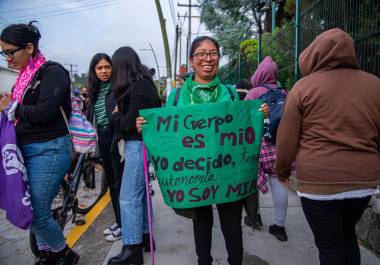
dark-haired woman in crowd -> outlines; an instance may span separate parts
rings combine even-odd
[[[116,256],[110,259],[108,265],[142,265],[143,261],[142,248],[145,247],[145,251],[149,251],[149,229],[147,203],[145,185],[142,144],[142,138],[141,134],[137,132],[136,123],[136,119],[138,116],[139,110],[151,108],[160,107],[161,103],[157,90],[152,80],[152,76],[148,68],[142,64],[136,52],[131,47],[121,47],[112,55],[113,70],[112,85],[118,104],[116,111],[120,112],[117,123],[120,136],[125,142],[124,153],[125,151],[125,164],[121,186],[120,201],[123,246],[121,252]]]
[[[173,90],[169,96],[166,106],[171,106],[175,105],[182,106],[206,103],[223,102],[233,101],[231,92],[238,101],[238,96],[235,90],[228,91],[228,88],[220,82],[217,72],[220,58],[219,46],[215,39],[206,36],[202,36],[195,39],[191,45],[189,62],[194,69],[194,74],[188,77],[180,91],[177,104],[174,104],[176,96],[177,90]],[[244,199],[232,202],[219,204],[216,205],[219,214],[220,222],[228,254],[228,263],[231,265],[242,265],[243,255],[243,248],[241,218]],[[198,265],[211,265],[213,260],[211,253],[213,214],[212,205],[188,209],[183,209],[175,211],[183,216],[192,218],[196,251],[198,258]],[[137,128],[141,133],[141,126],[145,121],[144,117],[139,117],[136,121]],[[263,105],[261,110],[268,112],[267,106]]]
[[[113,121],[118,114],[115,110],[116,104],[113,92],[111,88],[112,66],[111,58],[107,54],[101,53],[97,53],[92,58],[89,69],[88,89],[87,93],[90,106],[88,116],[97,129],[99,150],[103,161],[106,175],[106,181],[110,191],[111,200],[115,216],[115,223],[103,231],[106,236],[106,240],[111,242],[121,239],[122,230],[121,225],[119,199],[120,188],[124,165],[121,162],[121,158],[118,152],[117,143],[115,135],[115,127]]]
[[[38,46],[41,35],[36,26],[32,22],[28,24],[16,24],[5,27],[0,36],[1,55],[5,57],[9,67],[20,71],[12,90],[12,95],[4,94],[0,103],[0,112],[4,109],[12,99],[12,103],[9,112],[14,119],[18,145],[21,151],[26,168],[28,178],[33,210],[33,222],[31,228],[36,237],[39,253],[35,264],[42,265],[56,264],[61,265],[73,265],[77,263],[80,256],[70,249],[66,243],[64,236],[60,227],[53,218],[50,211],[52,202],[57,193],[66,173],[70,167],[71,161],[72,144],[66,124],[60,109],[62,108],[66,116],[70,116],[71,110],[70,87],[70,77],[67,71],[58,63],[48,62],[42,54]]]

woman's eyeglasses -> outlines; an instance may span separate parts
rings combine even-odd
[[[196,59],[202,60],[206,59],[209,55],[211,59],[215,59],[219,58],[219,53],[217,51],[213,51],[211,52],[199,52],[192,55],[198,58]]]
[[[15,53],[20,50],[24,48],[25,47],[20,47],[13,50],[11,50],[1,51],[0,53],[3,57],[7,59],[8,58],[13,58]]]

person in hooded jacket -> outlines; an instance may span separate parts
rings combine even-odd
[[[320,265],[360,265],[360,253],[355,232],[355,226],[365,210],[372,195],[378,192],[376,188],[380,183],[380,156],[378,151],[380,130],[380,78],[360,70],[355,51],[354,40],[346,33],[339,29],[331,29],[318,36],[300,55],[299,63],[303,78],[297,82],[289,94],[284,109],[277,135],[277,160],[276,169],[280,181],[288,183],[291,164],[295,158],[298,183],[298,194],[301,198],[302,207],[310,227],[314,235],[315,243],[319,251]]]
[[[269,227],[269,233],[273,234],[279,241],[287,241],[287,236],[284,225],[285,221],[288,204],[288,189],[279,182],[275,171],[276,153],[275,144],[267,140],[263,136],[261,147],[259,161],[257,187],[264,194],[268,192],[267,181],[269,184],[272,194],[274,209],[274,224]],[[251,78],[251,84],[253,88],[246,95],[245,100],[259,99],[260,97],[268,92],[269,88],[262,86],[264,85],[269,87],[272,89],[279,89],[277,83],[277,74],[278,76],[277,64],[273,61],[271,57],[267,56],[259,65],[253,76]],[[258,196],[256,193],[257,200],[251,196],[246,199],[245,207],[247,215],[244,219],[245,224],[255,227],[262,225],[261,217],[259,213],[255,215],[254,210],[259,208],[258,205]],[[286,89],[281,89],[282,93],[287,94]]]

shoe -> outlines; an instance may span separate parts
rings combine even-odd
[[[107,265],[142,265],[144,264],[142,251],[141,242],[140,244],[132,245],[123,245],[121,252],[116,256],[111,258],[108,262]]]
[[[280,241],[286,241],[288,240],[286,232],[284,227],[282,226],[278,226],[274,224],[270,226],[269,227],[269,233],[273,235]]]
[[[79,256],[79,255],[67,246],[62,251],[55,253],[54,253],[56,265],[74,265],[78,263],[80,257]]]
[[[143,234],[143,238],[142,247],[143,247],[145,252],[150,252],[151,248],[150,250],[150,234]],[[155,251],[156,250],[154,238],[153,240],[153,251]]]
[[[244,219],[243,220],[245,225],[249,226],[250,227],[255,230],[255,229],[260,230],[262,226],[262,223],[261,218],[258,214],[258,216],[254,222],[252,222],[252,221],[248,216],[244,216]],[[258,220],[259,217],[260,219]]]
[[[39,249],[36,261],[34,264],[35,265],[54,265],[55,263],[53,255],[48,251],[44,251],[40,250]]]
[[[122,232],[121,228],[117,228],[116,230],[111,233],[111,234],[106,236],[106,240],[110,242],[113,242],[121,239],[122,237]]]
[[[119,227],[117,223],[115,223],[108,228],[103,231],[104,235],[111,235],[115,230],[119,229]]]
[[[262,227],[263,225],[262,219],[260,213],[258,213],[256,217],[256,223],[257,227]]]

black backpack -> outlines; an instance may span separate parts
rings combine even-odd
[[[176,92],[173,104],[173,106],[177,106],[180,94],[181,88],[182,87],[178,87],[177,89],[176,87]],[[233,102],[234,100],[235,102],[235,96],[232,91],[231,87],[228,85],[226,85],[228,91]]]
[[[269,117],[264,122],[263,134],[266,140],[271,141],[274,145],[276,142],[276,138],[277,130],[279,126],[282,114],[283,106],[287,97],[287,93],[282,93],[282,88],[279,87],[273,88],[265,84],[261,85],[269,90],[267,92],[259,97],[259,99],[266,103],[270,109],[269,113]]]

